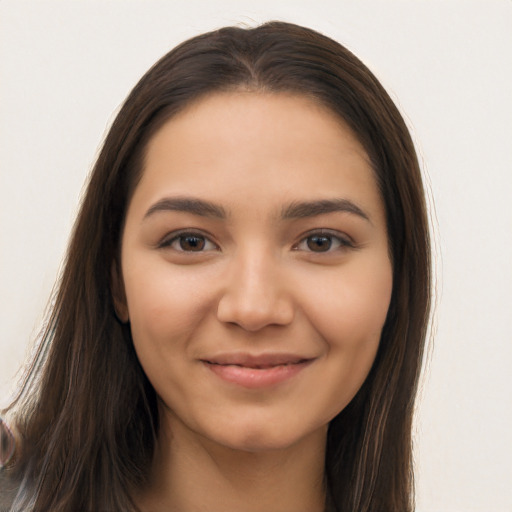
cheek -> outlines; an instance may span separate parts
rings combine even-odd
[[[334,276],[330,281],[329,293],[316,293],[316,300],[310,300],[309,320],[320,334],[326,355],[326,365],[325,378],[330,378],[331,385],[326,396],[326,409],[329,413],[329,419],[335,416],[350,402],[364,382],[371,368],[377,352],[383,327],[389,306],[392,288],[392,273],[390,264],[384,263],[377,271],[351,272]]]
[[[205,276],[178,268],[172,268],[167,262],[133,266],[127,266],[125,273],[125,289],[133,341],[142,363],[146,352],[151,351],[155,358],[171,351],[184,350],[192,333],[203,320],[211,298],[207,297],[207,290],[203,285]]]
[[[323,288],[308,286],[308,290],[316,290],[316,294],[309,299],[313,323],[330,345],[348,349],[356,349],[367,342],[373,343],[375,339],[379,340],[381,331],[386,319],[392,291],[392,271],[390,262],[384,259],[379,265],[349,266],[341,272],[335,273],[326,280],[328,285]]]
[[[194,391],[195,384],[191,383],[187,373],[190,369],[185,363],[190,360],[194,342],[194,333],[204,320],[210,297],[206,295],[206,289],[199,284],[204,280],[204,276],[195,276],[183,269],[170,267],[166,262],[143,266],[139,263],[137,267],[126,267],[125,286],[130,325],[134,347],[141,366],[155,390],[165,403],[178,403]]]

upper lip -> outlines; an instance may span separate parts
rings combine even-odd
[[[247,354],[249,353],[229,353],[225,354],[221,354],[210,357],[201,358],[202,361],[212,364],[225,365],[234,365],[251,368],[269,367],[290,364],[294,364],[309,361],[313,358],[295,354],[285,353]]]

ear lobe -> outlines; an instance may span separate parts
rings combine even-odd
[[[123,280],[116,261],[113,261],[111,268],[111,291],[116,317],[123,323],[127,323],[129,320],[129,314]]]

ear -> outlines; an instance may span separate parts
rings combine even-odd
[[[118,263],[114,260],[111,267],[111,291],[115,312],[118,319],[123,323],[127,323],[129,320],[129,315],[124,286],[124,284]]]

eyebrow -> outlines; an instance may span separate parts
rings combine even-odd
[[[347,199],[339,198],[333,199],[325,199],[310,201],[299,201],[293,202],[283,208],[280,216],[285,220],[307,218],[335,212],[344,212],[356,215],[371,223],[370,217],[358,206],[353,202]],[[223,219],[227,217],[225,209],[221,206],[212,202],[192,197],[174,197],[172,198],[163,198],[150,207],[143,218],[145,219],[158,212],[173,211],[184,212],[204,217]]]
[[[282,210],[282,219],[296,219],[312,217],[335,212],[344,212],[356,215],[370,222],[371,222],[369,215],[365,213],[362,209],[353,202],[349,200],[341,198],[337,198],[333,199],[325,199],[313,201],[301,202],[293,202]]]
[[[226,218],[226,212],[222,207],[211,202],[195,198],[185,197],[176,197],[172,198],[164,198],[158,201],[148,209],[144,217],[144,219],[158,212],[172,211],[185,212],[204,217],[210,217],[222,219]]]

